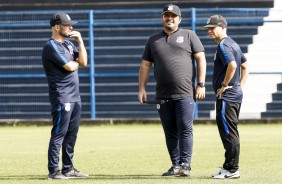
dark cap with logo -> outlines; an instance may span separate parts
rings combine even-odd
[[[181,16],[181,12],[179,7],[175,5],[171,4],[166,5],[163,9],[162,15],[165,13],[170,12],[178,16]]]
[[[207,25],[203,26],[204,30],[206,27],[206,29],[208,28],[220,26],[227,27],[227,22],[223,16],[219,15],[214,15],[210,17],[207,21]]]
[[[52,28],[53,26],[62,24],[63,25],[73,25],[79,22],[73,21],[72,21],[69,15],[63,12],[56,12],[58,13],[54,13],[51,18],[50,20],[50,24]]]

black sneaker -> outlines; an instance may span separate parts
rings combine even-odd
[[[48,174],[48,180],[63,180],[67,179],[61,172],[59,169],[58,171],[57,171],[53,174]]]
[[[62,174],[67,178],[86,178],[90,176],[87,174],[85,174],[81,172],[74,168],[70,171]]]
[[[178,175],[180,170],[180,166],[177,165],[173,165],[168,171],[162,174],[162,176],[169,176]]]
[[[182,176],[190,176],[190,171],[191,169],[190,164],[186,163],[182,163],[180,168],[179,175]]]

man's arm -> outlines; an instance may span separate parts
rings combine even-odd
[[[87,64],[87,52],[82,38],[80,32],[76,31],[72,31],[70,35],[70,37],[75,39],[77,41],[78,45],[78,50],[79,52],[77,62],[78,62],[80,66],[86,66]]]
[[[71,61],[66,64],[62,66],[64,67],[63,68],[68,71],[72,71],[70,72],[77,70],[79,66],[79,63],[75,61]]]
[[[139,74],[139,90],[138,99],[140,103],[144,103],[142,102],[147,101],[147,97],[146,88],[147,82],[149,78],[149,76],[150,70],[152,66],[152,62],[146,61],[147,60],[142,60],[140,67]]]
[[[203,52],[199,52],[194,54],[194,58],[196,59],[197,65],[198,81],[198,83],[205,83],[206,73],[206,62],[205,53]],[[201,87],[197,85],[196,88],[196,99],[199,100],[203,100],[205,97],[205,87]]]
[[[229,83],[233,77],[235,73],[237,67],[237,63],[234,61],[230,61],[232,62],[228,63],[226,74],[223,82],[224,85],[228,86]]]
[[[225,90],[229,88],[228,85],[231,80],[233,77],[235,73],[237,67],[237,63],[234,61],[232,61],[228,63],[226,74],[222,85],[221,88],[218,89],[217,92],[216,96],[219,98],[221,98],[222,95]]]
[[[78,44],[78,49],[79,53],[78,54],[78,59],[77,57],[76,61],[71,61],[64,65],[63,68],[68,71],[74,71],[78,69],[80,65],[81,66],[86,66],[87,64],[87,52],[82,39],[80,32],[74,31],[72,31],[70,35],[70,37],[74,38],[77,42]]]
[[[243,62],[245,63],[241,64],[241,73],[240,84],[242,88],[245,84],[247,80],[249,73],[249,67],[247,62]]]

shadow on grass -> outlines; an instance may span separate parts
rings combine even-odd
[[[97,179],[113,180],[126,179],[149,179],[162,180],[167,179],[167,180],[171,179],[175,180],[176,179],[200,179],[204,180],[206,179],[210,179],[210,177],[204,176],[198,177],[192,176],[188,177],[176,176],[169,176],[165,177],[160,175],[90,175],[89,179]]]
[[[206,180],[204,179],[209,179],[211,178],[206,176],[196,177],[193,176],[187,177],[173,176],[165,177],[158,175],[101,175],[97,174],[99,175],[91,175],[87,178],[82,179],[85,180],[119,180],[138,179],[142,180],[145,179],[156,180],[160,180],[167,179],[165,180],[174,179],[172,180],[179,179],[199,179]],[[13,175],[9,176],[7,175],[5,176],[0,176],[0,180],[47,180],[47,175]],[[82,180],[80,179],[82,178],[78,179],[76,180]],[[74,180],[76,179],[72,179],[70,180]]]
[[[7,175],[5,176],[0,176],[0,180],[47,180],[47,175],[9,175],[11,176]]]

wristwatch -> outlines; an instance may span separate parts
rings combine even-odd
[[[203,82],[198,82],[200,83],[196,84],[202,88],[205,87],[205,83]]]
[[[227,85],[222,82],[221,85],[223,87],[227,87],[229,85]]]

